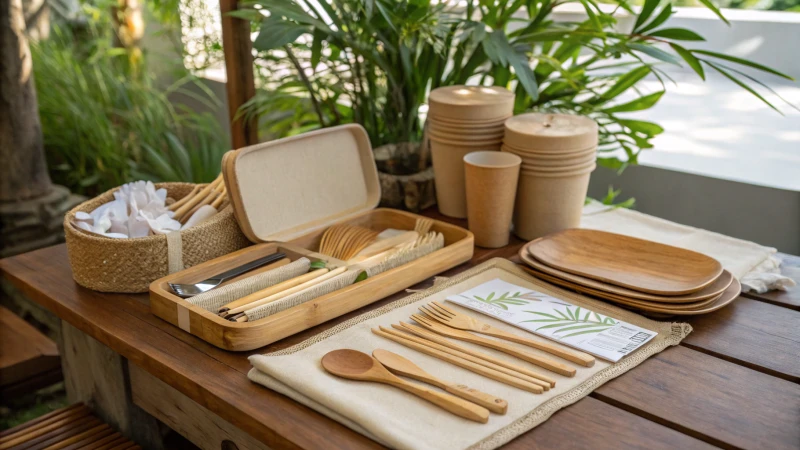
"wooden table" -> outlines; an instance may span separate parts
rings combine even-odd
[[[82,288],[73,283],[64,244],[0,261],[0,269],[17,287],[63,320],[62,352],[65,377],[70,398],[89,402],[102,416],[149,449],[160,445],[151,414],[203,448],[274,448],[349,449],[379,447],[376,443],[290,399],[250,382],[245,375],[251,367],[246,356],[285,348],[356,315],[406,295],[399,294],[256,351],[244,353],[224,352],[150,314],[147,295],[103,294]],[[790,292],[744,296],[720,311],[688,320],[695,329],[680,346],[669,348],[628,373],[600,387],[588,397],[560,411],[542,425],[507,444],[511,448],[617,448],[676,449],[720,447],[727,448],[800,448],[800,288]],[[515,258],[521,241],[515,240],[505,249],[477,249],[472,261],[442,275],[448,276],[494,257]],[[431,279],[415,288],[430,286]],[[443,219],[464,226],[463,221]]]

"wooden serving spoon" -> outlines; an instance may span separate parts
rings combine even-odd
[[[465,385],[448,382],[435,377],[418,366],[406,358],[400,355],[384,349],[375,349],[372,354],[374,358],[395,374],[405,376],[435,386],[464,399],[482,406],[495,413],[504,415],[507,411],[508,405],[507,401],[469,387]]]
[[[325,355],[321,361],[324,368],[333,375],[353,380],[378,382],[393,386],[420,397],[458,416],[480,423],[488,423],[489,411],[485,408],[448,394],[443,394],[415,384],[410,383],[392,374],[378,361],[369,355],[359,351],[350,349],[333,350]]]

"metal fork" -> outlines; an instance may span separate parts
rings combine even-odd
[[[426,317],[414,313],[411,318],[427,329],[439,334],[497,350],[524,360],[543,368],[567,377],[574,377],[576,373],[576,369],[558,361],[523,351],[515,348],[506,343],[485,338],[441,324],[426,313]]]
[[[215,288],[225,281],[262,266],[277,261],[287,256],[283,253],[275,253],[247,263],[194,284],[190,284],[168,283],[171,289],[181,298],[188,298],[208,291]]]
[[[428,316],[446,325],[457,329],[477,332],[483,334],[496,337],[538,349],[586,367],[592,367],[596,359],[588,353],[561,348],[552,344],[531,339],[513,334],[500,329],[449,308],[439,302],[433,302],[427,306],[421,306],[420,309]]]

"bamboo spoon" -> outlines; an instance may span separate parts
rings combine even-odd
[[[595,363],[595,358],[587,353],[561,348],[550,343],[537,341],[510,333],[453,310],[437,302],[433,302],[429,305],[421,307],[427,314],[447,326],[466,331],[473,331],[524,345],[541,350],[586,367],[592,367]]]
[[[432,319],[415,314],[411,318],[427,329],[446,336],[497,350],[524,360],[541,367],[567,377],[574,377],[576,373],[576,369],[549,358],[541,357],[537,355],[516,349],[505,343],[491,340],[466,332],[440,324]]]
[[[382,349],[377,349],[372,352],[373,357],[377,360],[393,373],[411,378],[432,385],[464,399],[477,404],[486,408],[490,411],[501,415],[507,412],[508,405],[507,401],[468,387],[462,384],[457,384],[444,381],[435,377],[422,369],[409,360],[395,353]]]
[[[468,356],[457,355],[468,359],[475,358],[473,362],[490,367],[513,376],[526,376],[534,380],[541,381],[541,385],[545,387],[545,390],[556,386],[556,380],[548,376],[537,373],[526,368],[469,348],[460,345],[446,339],[436,333],[430,332],[423,328],[404,322],[400,322],[399,325],[391,325],[395,328],[402,331],[412,333],[415,335],[444,347],[443,351],[449,352],[453,351],[465,354]]]
[[[392,330],[381,327],[378,329],[373,328],[371,331],[375,334],[384,337],[397,343],[429,355],[487,377],[503,383],[533,393],[540,394],[545,391],[542,386],[502,373],[498,371],[472,362],[463,358],[451,355],[433,348],[426,346],[405,338]]]
[[[415,384],[410,383],[392,374],[374,358],[364,353],[355,350],[344,349],[328,352],[322,359],[322,366],[330,373],[337,376],[353,380],[378,382],[399,388],[426,400],[458,416],[480,423],[487,423],[489,414],[487,409],[448,394],[443,394]]]

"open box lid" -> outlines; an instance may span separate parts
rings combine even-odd
[[[363,127],[357,124],[350,124],[315,131],[226,152],[222,162],[222,169],[226,187],[238,222],[245,235],[253,242],[276,241],[288,241],[318,229],[324,228],[377,206],[380,200],[380,185],[369,139]]]

